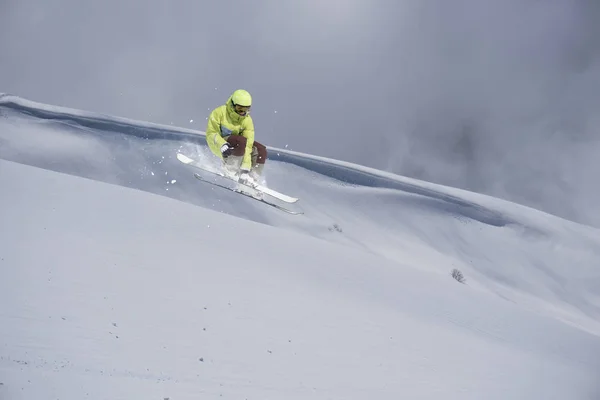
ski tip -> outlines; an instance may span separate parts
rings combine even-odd
[[[186,156],[181,153],[177,153],[177,158],[183,163],[188,164],[193,162],[194,161],[190,158]]]

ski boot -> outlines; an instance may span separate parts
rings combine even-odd
[[[230,179],[237,181],[239,177],[239,171],[240,167],[243,157],[241,156],[228,156],[223,159],[222,167],[222,171],[225,176]]]

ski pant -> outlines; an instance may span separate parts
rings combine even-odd
[[[231,135],[226,139],[228,143],[232,145],[234,149],[232,153],[233,156],[244,156],[247,141],[246,137],[239,135]],[[252,165],[253,167],[258,164],[265,164],[267,157],[267,151],[266,146],[256,141],[254,141],[251,158],[252,158]]]

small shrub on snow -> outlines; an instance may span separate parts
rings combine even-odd
[[[465,283],[465,279],[462,273],[462,272],[455,268],[451,272],[451,276],[456,280],[461,283]]]

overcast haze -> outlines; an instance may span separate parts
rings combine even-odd
[[[600,226],[600,157],[600,114],[600,2],[593,0],[435,0],[381,1],[377,0],[235,1],[208,1],[108,0],[95,2],[76,0],[0,0],[0,90],[42,102],[204,130],[209,110],[221,104],[234,89],[242,87],[252,92],[255,100],[253,111],[258,140],[268,145],[346,160],[406,175],[503,197],[573,219]]]

